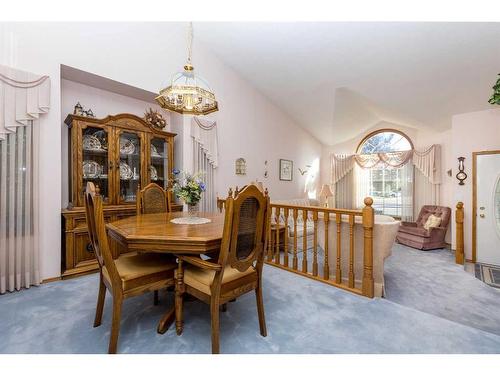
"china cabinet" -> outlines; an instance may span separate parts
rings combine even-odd
[[[104,214],[106,222],[112,221],[136,214],[136,194],[138,189],[153,181],[167,190],[173,167],[173,147],[175,134],[155,129],[142,119],[132,114],[121,114],[99,119],[74,115],[68,115],[65,122],[69,129],[69,205],[62,213],[62,276],[67,277],[98,270],[86,226],[83,194],[88,181],[93,182],[99,190],[104,202]],[[114,256],[119,256],[125,249],[114,243],[110,245]],[[172,210],[181,210],[183,206],[173,204]]]

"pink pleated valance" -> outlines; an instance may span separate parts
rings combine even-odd
[[[47,113],[50,106],[50,80],[48,76],[41,76],[2,65],[0,65],[0,141],[4,140],[8,134],[15,133],[18,126],[27,126],[30,121],[38,119],[40,114]]]
[[[428,179],[431,184],[441,184],[441,160],[440,145],[435,144],[422,151],[414,150],[394,152],[369,154],[331,155],[331,183],[334,184],[339,181],[353,169],[355,164],[362,168],[367,169],[378,167],[398,168],[410,162]]]

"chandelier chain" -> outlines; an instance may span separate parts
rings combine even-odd
[[[192,56],[192,52],[193,34],[193,27],[192,22],[189,23],[188,34],[188,63],[191,64]]]

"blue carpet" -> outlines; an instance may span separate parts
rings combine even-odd
[[[443,249],[428,251],[421,251],[397,244],[393,248],[393,255],[386,260],[385,269],[386,298],[396,303],[457,322],[472,327],[500,335],[500,289],[491,287],[464,271],[463,266],[455,264],[454,255],[448,250]]]
[[[264,297],[268,334],[266,338],[260,337],[254,293],[250,293],[229,304],[227,313],[221,313],[221,353],[500,353],[500,336],[460,324],[383,299],[366,299],[327,285],[267,265],[264,270]],[[98,284],[98,279],[96,274],[75,279],[50,283],[24,291],[0,296],[0,353],[106,353],[110,333],[111,297],[107,296],[102,326],[92,328]],[[164,335],[156,334],[156,324],[163,313],[173,302],[172,293],[162,292],[160,306],[153,306],[151,294],[129,299],[124,304],[118,351],[122,353],[210,353],[210,322],[208,306],[198,301],[185,303],[185,328],[182,336],[176,336],[173,327]]]

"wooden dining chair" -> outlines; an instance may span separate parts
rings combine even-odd
[[[94,323],[94,327],[100,326],[103,313],[106,289],[111,293],[113,300],[113,312],[111,333],[108,350],[109,354],[116,353],[120,325],[122,304],[124,299],[160,289],[174,285],[174,273],[176,266],[175,258],[166,254],[142,253],[121,256],[116,259],[113,258],[108,242],[104,219],[102,198],[95,191],[94,185],[89,181],[86,188],[85,199],[86,218],[89,236],[99,265],[100,273],[99,292]]]
[[[154,213],[158,213],[171,212],[171,196],[170,192],[162,188],[157,184],[153,182],[149,184],[142,190],[138,189],[136,199],[136,209],[137,215]]]
[[[219,307],[236,298],[250,291],[255,290],[261,336],[267,336],[262,295],[262,271],[264,259],[264,252],[269,222],[270,208],[270,201],[266,190],[264,194],[254,185],[248,185],[233,197],[231,189],[228,197],[225,201],[225,217],[222,241],[218,259],[214,260],[205,260],[191,256],[179,256],[176,274],[176,330],[178,335],[182,334],[183,328],[183,295],[187,293],[209,304],[211,313],[211,321],[212,353],[219,353]]]
[[[138,189],[136,197],[136,215],[171,212],[171,193],[164,189],[154,182],[149,184],[143,189]],[[159,291],[154,291],[154,304],[159,305]]]

